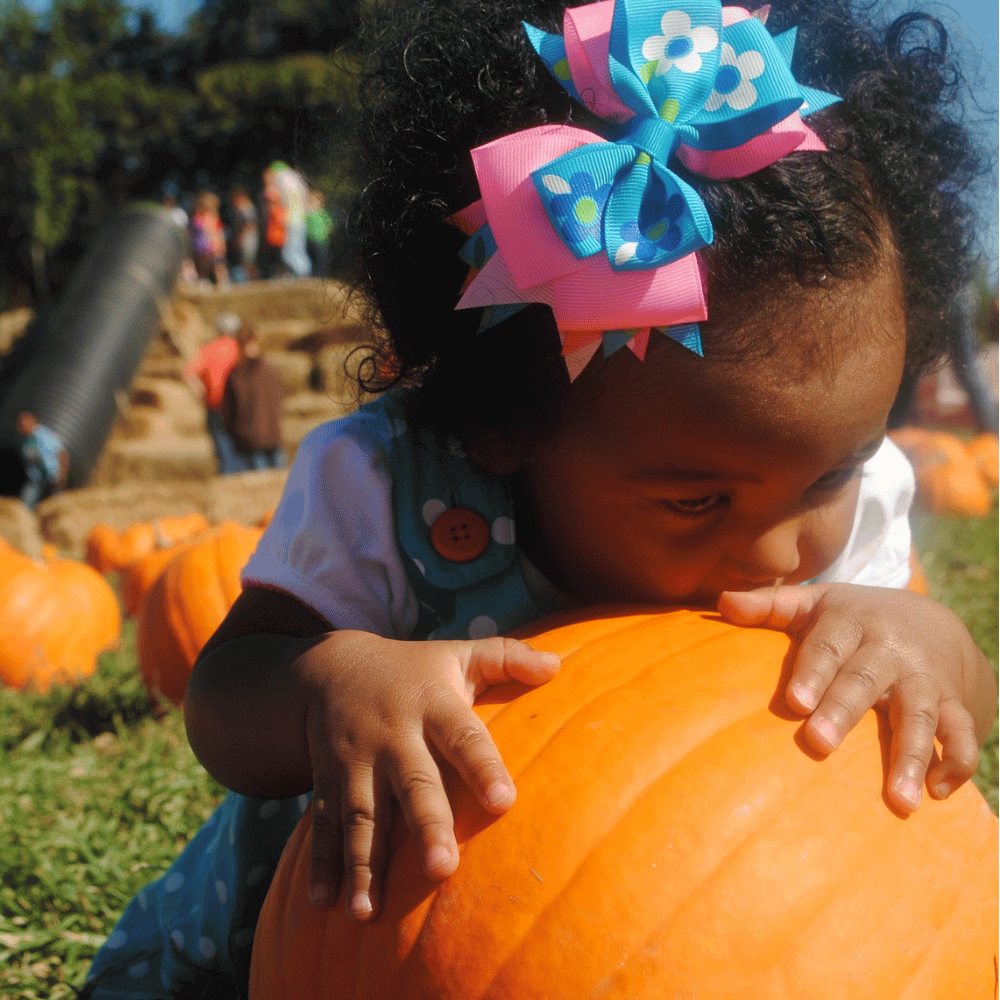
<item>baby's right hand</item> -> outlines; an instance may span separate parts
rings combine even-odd
[[[514,681],[535,685],[548,681],[560,667],[556,654],[537,652],[522,642],[504,637],[466,641],[396,641],[357,631],[337,631],[305,653],[299,662],[308,686],[306,729],[314,781],[312,850],[309,881],[312,902],[329,906],[338,895],[342,872],[345,876],[347,914],[362,921],[378,913],[378,893],[385,867],[392,797],[398,801],[408,826],[419,845],[428,877],[443,880],[458,868],[458,850],[451,811],[433,751],[452,764],[486,809],[499,815],[514,803],[515,788],[485,725],[471,709],[474,698],[489,686]]]

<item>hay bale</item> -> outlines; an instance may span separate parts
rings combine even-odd
[[[245,524],[254,524],[266,513],[276,507],[281,496],[287,476],[287,470],[266,470],[262,471],[215,477],[206,485],[209,519],[216,523],[226,520],[235,520]]]
[[[40,532],[38,523],[33,512],[18,499],[5,497],[0,497],[0,538],[22,553],[35,558],[40,558],[44,540]]]
[[[145,481],[141,482],[121,482],[113,486],[99,486],[67,491],[44,500],[37,508],[38,531],[45,541],[55,544],[75,558],[83,558],[86,538],[93,526],[100,522],[121,530],[135,523],[152,521],[159,517],[198,513],[208,517],[208,492],[204,482]]]

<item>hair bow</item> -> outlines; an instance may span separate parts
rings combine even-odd
[[[457,308],[488,307],[480,330],[497,323],[530,301],[552,306],[572,377],[603,343],[606,355],[626,344],[643,357],[650,327],[658,328],[700,354],[698,322],[708,317],[696,251],[713,241],[711,221],[700,195],[671,168],[679,161],[691,171],[715,178],[744,176],[775,162],[794,150],[825,150],[825,146],[800,117],[840,99],[797,83],[790,70],[796,30],[772,38],[765,26],[766,8],[754,14],[710,0],[607,0],[565,11],[562,36],[524,24],[529,39],[553,75],[571,95],[607,123],[608,137],[569,126],[543,126],[508,135],[471,151],[483,199],[452,219],[471,236],[461,254],[475,272]]]

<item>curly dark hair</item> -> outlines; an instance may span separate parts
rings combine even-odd
[[[553,121],[601,130],[601,126],[554,81],[527,41],[521,20],[559,33],[565,4],[548,0],[450,0],[446,3],[416,2],[392,5],[369,29],[371,65],[363,86],[364,121],[359,138],[364,187],[351,224],[360,274],[380,336],[374,357],[362,369],[362,387],[375,391],[400,382],[418,385],[418,419],[459,436],[491,426],[521,435],[554,419],[568,384],[552,313],[545,306],[532,306],[479,335],[480,310],[454,310],[467,270],[456,254],[466,238],[443,220],[479,197],[468,150],[513,130]],[[794,154],[746,178],[722,182],[688,176],[706,202],[717,237],[701,254],[708,272],[710,321],[702,327],[710,341],[712,325],[732,327],[732,314],[775,302],[791,280],[804,290],[827,278],[855,280],[874,265],[887,232],[898,250],[907,317],[907,371],[911,376],[948,353],[963,326],[962,295],[976,265],[973,218],[967,199],[980,168],[971,138],[953,112],[963,80],[949,54],[945,30],[934,17],[907,13],[882,32],[860,22],[849,0],[773,0],[767,26],[772,34],[798,27],[793,73],[798,81],[844,97],[808,119],[830,152]],[[759,330],[741,341],[740,350],[770,350]]]

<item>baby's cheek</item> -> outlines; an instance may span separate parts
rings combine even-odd
[[[860,487],[860,480],[854,480],[848,487],[829,503],[813,510],[806,516],[799,544],[801,562],[795,580],[786,582],[801,582],[812,579],[827,569],[845,549],[851,536]]]

